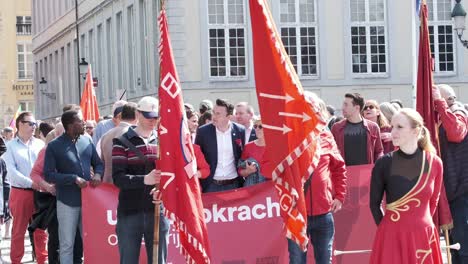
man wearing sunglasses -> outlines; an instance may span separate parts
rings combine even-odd
[[[129,264],[138,263],[142,238],[145,242],[147,263],[152,263],[153,253],[154,219],[154,206],[150,192],[155,185],[159,185],[161,177],[161,171],[155,167],[155,162],[158,156],[158,143],[156,131],[159,124],[159,102],[155,97],[145,96],[138,102],[137,113],[138,125],[130,128],[121,136],[113,139],[112,158],[112,175],[114,184],[119,188],[119,199],[117,211],[117,223],[116,228],[121,264]],[[166,264],[169,223],[164,214],[162,203],[159,224],[159,235],[158,264]]]
[[[40,150],[44,147],[43,141],[32,136],[33,135],[37,125],[35,118],[31,112],[23,112],[16,118],[17,137],[8,142],[7,146],[7,150],[3,156],[6,164],[11,186],[10,199],[10,205],[11,213],[14,219],[12,228],[11,247],[10,255],[11,263],[21,263],[24,253],[24,237],[30,220],[35,210],[33,189],[39,189],[34,185],[30,175],[32,168]],[[44,263],[47,256],[45,249],[46,234],[44,230],[36,229],[34,236],[35,251],[39,263]]]
[[[467,134],[468,128],[467,114],[463,107],[458,105],[455,101],[456,95],[453,89],[449,85],[441,84],[433,87],[433,96],[435,109],[439,115],[441,122],[439,129],[439,135],[441,155],[444,167],[444,183],[452,217],[454,226],[451,232],[452,243],[460,243],[461,247],[459,251],[452,250],[452,263],[457,264],[468,264],[468,175],[466,174],[468,170],[468,138]]]

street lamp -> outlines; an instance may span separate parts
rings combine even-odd
[[[84,77],[82,78],[85,79],[86,77],[87,72],[89,63],[84,59],[86,58],[81,58],[81,62],[79,63],[79,67],[80,75]]]
[[[459,39],[464,47],[468,48],[468,41],[462,39],[462,36],[465,29],[465,22],[467,13],[466,12],[461,4],[461,0],[454,0],[457,2],[456,3],[452,11],[451,15],[454,20],[454,30],[455,30],[457,34]]]
[[[44,93],[47,89],[47,82],[44,77],[41,77],[41,81],[39,83],[39,87],[41,92]]]

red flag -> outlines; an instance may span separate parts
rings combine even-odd
[[[431,134],[431,140],[437,151],[437,154],[440,156],[438,133],[438,118],[435,111],[432,92],[433,78],[433,61],[430,48],[428,24],[428,11],[426,2],[424,0],[421,5],[420,20],[420,37],[419,46],[418,67],[417,92],[416,108],[423,118],[426,126]],[[435,224],[444,228],[451,227],[453,222],[445,192],[445,188],[443,185],[437,210],[433,217]]]
[[[303,185],[306,180],[311,174],[318,160],[318,135],[324,123],[319,117],[314,103],[305,99],[304,92],[299,79],[282,44],[280,36],[277,31],[269,9],[265,0],[250,0],[250,4],[254,57],[254,65],[257,95],[261,113],[266,143],[266,153],[272,167],[268,169],[272,174],[280,199],[281,214],[285,223],[286,236],[296,242],[305,250],[308,240],[306,233],[306,221],[307,217],[304,198]]]
[[[83,120],[95,120],[97,123],[99,120],[99,110],[96,97],[95,90],[94,90],[92,74],[91,66],[89,63],[88,67],[88,71],[86,77],[83,93],[81,99],[80,105],[83,115]]]
[[[178,231],[180,237],[181,251],[188,263],[210,263],[209,243],[202,202],[199,181],[195,174],[197,170],[197,165],[185,114],[181,87],[174,62],[168,29],[166,14],[163,7],[159,17],[159,23],[161,38],[159,49],[160,61],[160,85],[159,90],[161,123],[159,133],[161,157],[158,164],[163,176],[161,182],[162,197],[166,216],[173,221],[174,225]]]

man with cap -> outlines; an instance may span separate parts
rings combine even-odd
[[[112,111],[113,115],[113,119],[102,120],[104,121],[99,122],[94,131],[93,136],[93,140],[94,144],[97,144],[99,140],[106,132],[119,125],[119,124],[121,120],[121,114],[123,107],[127,102],[123,100],[119,100],[113,104]]]
[[[121,264],[129,264],[138,263],[142,237],[145,242],[148,263],[152,263],[153,253],[154,217],[154,206],[150,192],[155,185],[159,185],[161,177],[161,171],[155,168],[155,161],[158,156],[158,145],[156,129],[159,123],[159,103],[156,98],[147,96],[141,99],[138,104],[137,111],[138,124],[135,128],[129,127],[127,132],[121,136],[113,139],[112,160],[112,175],[114,183],[119,189],[119,199],[117,211],[117,223],[116,228]],[[158,264],[166,264],[169,223],[161,211],[159,226],[159,233]]]

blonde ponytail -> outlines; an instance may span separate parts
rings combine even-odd
[[[422,149],[428,152],[435,153],[436,153],[436,150],[433,144],[432,143],[430,133],[428,129],[424,126],[421,126],[421,134],[418,140],[418,146]]]

